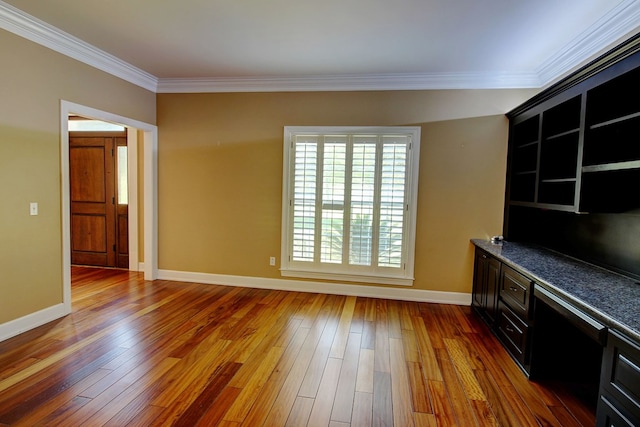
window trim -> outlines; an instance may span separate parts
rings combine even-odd
[[[412,286],[414,279],[416,229],[421,127],[417,126],[285,126],[283,144],[283,179],[281,245],[281,262],[280,271],[282,276],[291,277],[395,285]],[[380,267],[374,267],[379,271],[373,272],[369,268],[361,273],[352,271],[344,271],[344,268],[332,268],[328,264],[322,269],[301,267],[300,263],[293,263],[289,261],[292,242],[290,230],[293,211],[289,205],[293,195],[291,174],[293,173],[293,159],[291,158],[293,142],[296,135],[311,135],[309,134],[372,135],[409,135],[411,139],[410,148],[408,152],[406,193],[407,199],[405,243],[404,269],[399,269]]]

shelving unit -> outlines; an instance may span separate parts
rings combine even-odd
[[[534,202],[536,197],[536,184],[538,169],[538,162],[540,142],[539,133],[540,118],[538,114],[533,116],[513,125],[513,148],[514,146],[512,175],[514,182],[512,196],[512,200],[522,202]]]
[[[637,282],[640,277],[638,258],[640,251],[640,33],[534,97],[509,113],[510,133],[503,235],[507,241],[542,247],[629,277]],[[603,359],[600,339],[589,353],[601,368],[597,425],[604,427],[614,424],[637,425],[640,418],[640,390],[639,386],[640,343],[616,334],[611,328],[608,334],[608,342]],[[554,329],[568,318],[564,312],[553,318],[547,316],[543,308],[547,302],[542,292],[536,296],[531,349],[540,348],[541,336],[547,343],[549,326]],[[547,355],[536,352],[530,357],[537,363],[555,365],[559,359],[557,355],[575,347],[563,340]],[[527,322],[520,322],[505,333],[512,341],[527,334]],[[501,286],[498,301],[498,320],[502,317],[501,305],[505,288]],[[586,371],[597,371],[590,366],[576,370],[582,380]],[[607,292],[616,293],[604,281],[600,287]],[[575,333],[567,328],[562,337],[576,337]],[[583,361],[585,353],[581,348],[576,354]],[[551,319],[546,324],[541,318]]]
[[[508,205],[521,206],[582,213],[624,212],[640,208],[640,192],[637,188],[640,184],[640,52],[637,47],[633,54],[622,55],[618,61],[612,61],[602,72],[577,78],[563,90],[511,115],[510,163],[508,181]]]
[[[622,212],[640,208],[640,195],[631,183],[640,183],[640,100],[637,95],[640,94],[640,67],[616,77],[598,86],[587,91],[586,120],[582,167],[583,180],[580,205],[581,209],[593,212]]]
[[[578,173],[577,162],[577,155],[581,133],[581,96],[579,95],[550,108],[543,113],[543,134],[540,159],[539,193],[537,202],[567,206],[574,206]]]

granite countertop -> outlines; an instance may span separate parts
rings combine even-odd
[[[537,286],[541,286],[559,296],[572,305],[608,326],[625,333],[640,342],[640,283],[627,277],[540,247],[523,243],[509,242],[494,243],[481,239],[471,239],[473,244],[505,262],[515,267],[533,279]]]

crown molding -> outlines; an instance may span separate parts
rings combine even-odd
[[[148,90],[155,92],[157,88],[158,79],[154,76],[57,28],[22,11],[0,0],[0,28],[46,47],[136,85]]]
[[[124,61],[0,0],[0,28],[8,31],[148,90],[158,93],[239,92],[345,91],[410,90],[543,88],[582,65],[613,44],[640,30],[640,0],[625,0],[590,28],[532,72],[514,73],[437,73],[350,75],[281,77],[162,78],[158,78]]]
[[[601,18],[597,22],[545,62],[536,70],[543,87],[547,86],[565,76],[612,47],[612,44],[620,42],[623,38],[627,38],[640,30],[640,0],[625,0]]]
[[[159,79],[157,93],[240,92],[281,92],[304,91],[356,91],[401,90],[454,89],[522,88],[534,88],[540,86],[540,81],[534,73],[510,74],[450,73],[440,74],[397,74],[312,76],[286,77],[267,77],[204,78],[186,79]]]

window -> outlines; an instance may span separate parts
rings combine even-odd
[[[121,131],[126,130],[124,126],[114,124],[95,120],[77,118],[73,118],[68,121],[68,130],[71,131]]]
[[[420,127],[285,127],[284,141],[282,269],[283,276],[331,279],[377,283],[410,285],[413,281],[418,167]]]
[[[117,201],[119,205],[128,205],[128,147],[125,145],[117,145],[117,153],[116,157],[117,161]]]

